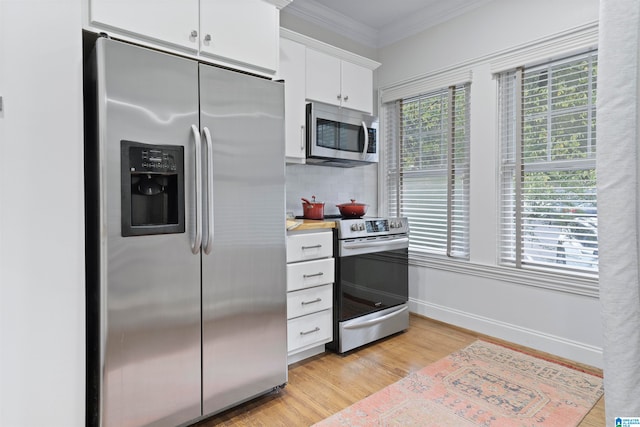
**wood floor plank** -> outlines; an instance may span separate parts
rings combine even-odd
[[[263,396],[197,423],[196,427],[231,426],[242,427],[309,426],[333,414],[418,370],[470,344],[479,338],[575,367],[597,375],[603,375],[601,370],[503,341],[427,318],[411,314],[410,319],[410,328],[405,332],[364,347],[343,355],[327,352],[289,366],[288,384],[282,390]],[[604,396],[581,422],[580,427],[600,427],[605,425]]]

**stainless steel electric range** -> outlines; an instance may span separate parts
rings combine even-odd
[[[409,324],[408,293],[408,259],[409,227],[407,218],[364,218],[357,219],[339,219],[337,223],[334,253],[336,257],[336,286],[334,294],[334,340],[326,348],[342,353],[407,329]]]

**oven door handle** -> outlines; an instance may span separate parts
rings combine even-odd
[[[391,239],[387,240],[373,241],[352,243],[346,242],[343,243],[343,249],[357,249],[383,246],[401,243],[409,243],[409,237],[402,237],[400,238]]]
[[[391,313],[385,315],[378,318],[346,325],[342,328],[347,329],[356,329],[366,327],[380,323],[390,318],[398,315],[410,309],[406,306],[404,307]]]

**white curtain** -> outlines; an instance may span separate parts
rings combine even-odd
[[[597,116],[597,154],[600,290],[604,336],[604,368],[606,426],[614,427],[615,417],[640,417],[640,180],[640,159],[639,155],[640,113],[639,103],[640,89],[640,0],[600,0],[600,25]]]

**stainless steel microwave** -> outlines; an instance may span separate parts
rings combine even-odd
[[[306,104],[306,161],[310,164],[319,164],[331,166],[350,167],[378,162],[379,153],[378,134],[378,122],[376,117],[350,109],[315,102]]]

